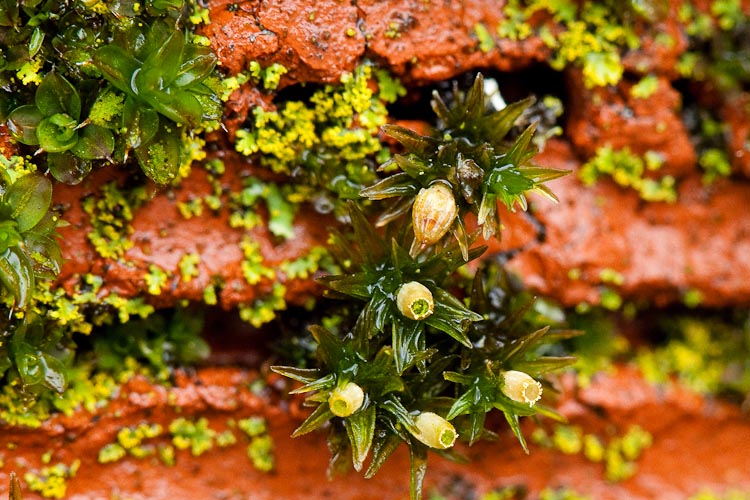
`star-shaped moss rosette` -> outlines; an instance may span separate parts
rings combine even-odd
[[[488,111],[485,104],[484,81],[480,73],[463,100],[456,88],[456,101],[450,108],[437,93],[433,95],[432,106],[439,119],[436,136],[422,136],[411,130],[397,125],[385,125],[383,130],[402,144],[407,152],[398,154],[381,166],[381,170],[395,164],[402,171],[385,178],[360,192],[363,197],[373,200],[396,198],[395,202],[381,214],[377,222],[380,227],[401,218],[410,212],[415,234],[412,254],[443,240],[451,231],[459,243],[464,258],[468,260],[469,239],[463,225],[463,217],[468,211],[476,214],[485,238],[501,234],[498,202],[502,202],[510,211],[517,206],[527,209],[526,193],[535,191],[556,202],[556,197],[544,183],[568,173],[562,170],[538,167],[530,162],[537,152],[532,140],[536,124],[531,125],[512,140],[510,134],[516,121],[532,101],[531,97],[509,105],[498,111]]]
[[[482,316],[468,309],[463,303],[442,287],[448,276],[465,263],[457,245],[451,245],[433,255],[414,258],[393,237],[389,241],[379,235],[357,206],[351,203],[350,210],[355,246],[342,235],[334,232],[332,253],[342,265],[345,273],[323,277],[319,280],[335,292],[367,301],[358,318],[354,330],[355,338],[365,346],[373,336],[386,332],[390,328],[396,368],[398,374],[415,364],[423,362],[435,352],[426,348],[426,330],[430,328],[445,333],[467,348],[472,346],[467,334],[473,322],[481,320]],[[469,259],[475,259],[486,249],[480,247],[469,251]]]
[[[471,444],[493,434],[484,428],[486,414],[494,409],[502,411],[516,436],[527,453],[527,447],[519,426],[519,417],[540,413],[559,420],[561,415],[539,403],[543,392],[543,385],[552,388],[541,379],[545,375],[574,364],[576,358],[565,356],[548,356],[539,354],[542,346],[580,335],[582,331],[547,326],[539,327],[540,323],[553,321],[542,316],[533,308],[535,299],[512,289],[511,280],[507,272],[494,266],[486,266],[477,271],[472,286],[470,301],[471,307],[486,319],[475,326],[472,339],[477,348],[466,352],[460,370],[444,372],[444,378],[464,388],[449,410],[446,418],[453,420],[461,435]],[[491,290],[492,298],[488,293],[488,282]]]
[[[450,458],[456,459],[449,451],[458,437],[455,427],[438,413],[446,414],[446,402],[429,395],[445,391],[447,383],[438,377],[445,365],[445,360],[438,361],[437,370],[424,374],[400,375],[396,370],[393,351],[389,346],[383,346],[373,355],[368,355],[362,344],[350,334],[342,339],[322,327],[315,326],[310,329],[318,346],[317,353],[320,369],[306,369],[284,366],[273,366],[271,370],[303,383],[294,393],[310,393],[305,402],[316,407],[311,414],[294,432],[293,436],[300,436],[330,423],[328,443],[332,453],[330,469],[335,472],[345,469],[347,455],[351,454],[351,461],[357,471],[361,471],[371,450],[372,458],[364,476],[372,477],[401,442],[408,445],[412,458],[411,482],[412,498],[419,498],[425,470],[428,448]]]

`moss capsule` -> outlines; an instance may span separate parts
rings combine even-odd
[[[416,195],[412,210],[412,221],[416,240],[423,247],[432,245],[439,241],[450,229],[458,213],[458,208],[452,190],[448,185],[441,183],[436,183],[427,188],[424,188]]]
[[[339,417],[348,417],[356,411],[363,405],[365,395],[363,389],[355,383],[348,382],[333,389],[328,400],[329,407],[332,413]]]
[[[523,403],[527,403],[531,407],[540,399],[543,391],[541,384],[526,373],[519,371],[511,370],[503,372],[503,382],[502,391],[506,396],[515,401]]]
[[[412,281],[401,286],[398,291],[396,300],[399,311],[405,316],[413,320],[422,320],[430,316],[434,310],[434,300],[431,292],[427,287],[416,281]]]
[[[421,442],[430,447],[438,449],[446,449],[452,447],[456,440],[458,435],[454,427],[450,422],[436,414],[431,412],[422,412],[414,420],[419,433],[414,436]]]

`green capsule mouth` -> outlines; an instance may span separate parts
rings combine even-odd
[[[440,444],[445,448],[451,447],[454,443],[457,437],[455,431],[451,429],[445,429],[440,433],[439,440]]]
[[[423,319],[429,316],[432,312],[430,303],[425,299],[421,298],[416,300],[410,305],[410,309],[416,319]]]

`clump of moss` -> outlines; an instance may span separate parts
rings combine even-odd
[[[585,434],[580,427],[562,424],[554,425],[552,435],[548,434],[543,428],[536,428],[532,435],[532,441],[544,447],[556,449],[565,454],[572,455],[583,454],[589,461],[605,464],[604,476],[608,480],[614,482],[623,481],[633,476],[637,470],[636,461],[645,449],[652,445],[652,435],[637,425],[631,425],[622,436],[611,436],[606,444],[596,434]]]
[[[493,434],[485,428],[486,415],[495,409],[502,412],[523,448],[527,449],[519,418],[537,413],[555,415],[540,402],[544,390],[543,375],[572,363],[570,357],[543,357],[540,346],[578,333],[541,326],[530,302],[524,302],[509,283],[508,275],[486,268],[471,281],[456,271],[483,253],[484,247],[472,247],[478,234],[466,232],[463,219],[469,211],[475,213],[486,238],[501,231],[496,204],[526,209],[526,192],[535,191],[555,199],[544,183],[566,173],[535,166],[530,162],[537,150],[532,141],[535,125],[515,128],[516,121],[531,102],[530,98],[497,111],[485,105],[485,88],[481,74],[465,95],[455,89],[451,106],[437,93],[432,103],[440,119],[436,133],[423,136],[403,127],[387,126],[384,130],[404,146],[405,151],[381,166],[381,171],[391,173],[358,193],[374,202],[390,199],[387,207],[374,227],[359,204],[348,203],[349,231],[333,231],[329,244],[338,272],[321,278],[333,297],[350,298],[335,314],[338,318],[310,328],[317,351],[308,368],[275,365],[272,370],[304,384],[293,393],[308,393],[307,401],[316,408],[293,434],[300,436],[328,424],[332,472],[342,470],[348,462],[361,471],[371,454],[365,476],[372,477],[401,442],[407,445],[411,455],[411,497],[420,499],[428,449],[451,458],[450,450],[458,438],[472,444]]]
[[[579,171],[579,176],[585,185],[592,185],[603,176],[611,177],[618,185],[633,189],[639,193],[640,197],[646,201],[662,201],[670,203],[676,202],[677,198],[674,177],[667,175],[655,180],[643,175],[648,171],[658,171],[663,163],[662,156],[655,152],[648,152],[642,157],[633,154],[628,147],[616,150],[609,146],[603,146],[598,149],[595,156],[585,163]]]
[[[265,110],[260,107],[253,108],[251,126],[237,131],[236,149],[247,156],[260,152],[259,163],[275,172],[292,176],[294,192],[287,197],[294,202],[311,201],[317,210],[324,212],[334,211],[338,215],[345,214],[342,200],[356,199],[360,189],[375,179],[374,165],[385,158],[388,152],[377,138],[378,128],[386,122],[387,111],[385,105],[403,94],[403,88],[383,71],[364,63],[352,73],[342,75],[340,85],[328,85],[314,92],[308,101],[287,101],[280,104],[277,110]],[[377,77],[379,90],[375,92],[369,83]]]
[[[665,344],[649,349],[640,349],[634,360],[646,379],[653,383],[668,384],[675,380],[699,393],[712,394],[724,393],[740,396],[750,393],[750,375],[746,370],[748,342],[748,324],[741,311],[733,321],[717,317],[701,318],[689,315],[661,320],[660,327],[667,337]]]
[[[552,52],[550,66],[559,70],[571,65],[581,68],[585,85],[589,87],[615,85],[621,80],[624,72],[622,56],[625,52],[639,48],[640,44],[637,26],[642,28],[664,16],[666,3],[659,0],[646,2],[612,1],[601,2],[585,1],[580,4],[567,0],[552,2],[510,0],[503,8],[505,18],[497,28],[497,35],[501,38],[521,40],[536,34]],[[539,12],[544,14],[543,19],[551,19],[552,23],[544,23],[538,26],[530,22]]]
[[[144,172],[158,183],[167,183],[176,178],[184,159],[191,156],[189,141],[184,141],[183,129],[216,126],[221,113],[218,95],[219,80],[213,73],[217,58],[203,42],[187,33],[185,20],[198,11],[190,1],[129,3],[108,6],[101,2],[63,2],[44,1],[5,6],[0,24],[3,29],[0,44],[4,61],[0,73],[3,90],[0,94],[0,108],[13,138],[19,143],[45,153],[46,168],[61,182],[78,183],[96,167],[135,158]]]
[[[76,460],[69,465],[59,463],[53,466],[45,466],[41,470],[36,472],[30,471],[24,474],[24,480],[31,491],[37,492],[45,498],[65,498],[67,490],[67,480],[75,476],[80,466],[80,460]]]

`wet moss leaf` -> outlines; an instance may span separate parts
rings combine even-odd
[[[352,460],[355,470],[360,471],[372,445],[374,435],[376,416],[376,406],[370,406],[367,408],[357,412],[346,418],[344,422],[352,449]]]
[[[115,140],[112,131],[106,128],[92,124],[85,127],[80,131],[77,142],[71,151],[80,158],[85,160],[108,159],[114,150]]]
[[[322,404],[317,407],[307,419],[293,432],[292,437],[297,437],[308,433],[322,426],[335,415],[329,409],[327,404]]]
[[[5,193],[4,200],[13,208],[9,216],[17,222],[19,232],[23,233],[34,227],[44,217],[48,210],[52,199],[52,184],[45,176],[30,174],[19,178]]]
[[[39,145],[39,140],[37,134],[37,129],[44,116],[35,105],[23,105],[13,110],[9,115],[7,121],[7,125],[13,139],[23,144],[30,145]]]
[[[131,86],[131,77],[140,67],[140,63],[136,59],[132,57],[122,48],[116,45],[106,45],[96,50],[92,57],[92,62],[102,73],[107,80],[118,89],[134,97],[136,91]]]
[[[81,100],[77,90],[69,81],[54,71],[47,74],[39,85],[35,94],[35,103],[40,112],[47,117],[58,114],[67,114],[76,121],[80,116],[81,110]]]
[[[35,285],[35,279],[28,258],[19,250],[15,246],[5,250],[0,256],[0,282],[13,294],[17,307],[22,308],[26,306],[29,296]]]
[[[47,165],[50,172],[57,181],[72,185],[78,184],[89,174],[92,169],[92,164],[88,161],[71,154],[65,153],[49,153],[47,156]]]

